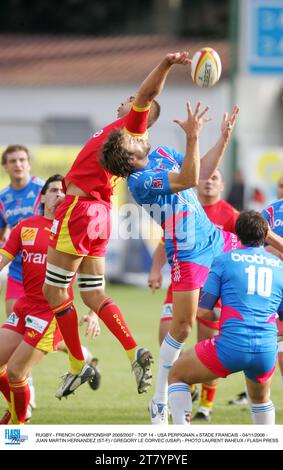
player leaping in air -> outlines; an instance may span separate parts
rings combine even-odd
[[[188,101],[187,108],[188,115],[186,121],[176,121],[186,134],[186,151],[185,156],[167,147],[159,147],[149,154],[149,147],[142,142],[131,138],[118,131],[113,132],[104,147],[101,163],[108,171],[119,176],[128,176],[129,189],[137,203],[143,206],[164,230],[166,255],[171,266],[173,298],[173,318],[170,331],[166,336],[161,346],[156,391],[150,406],[152,424],[167,424],[167,385],[168,371],[179,355],[181,349],[195,321],[200,289],[204,283],[214,256],[232,247],[234,242],[237,247],[237,240],[235,235],[217,229],[207,217],[199,202],[193,189],[198,183],[200,174],[203,179],[207,179],[218,166],[228,143],[240,108],[235,106],[230,117],[226,112],[223,118],[220,136],[217,142],[200,161],[199,154],[199,136],[204,123],[209,120],[206,116],[208,108],[202,110],[199,102],[193,112]]]
[[[86,144],[78,155],[73,165],[63,180],[66,194],[65,202],[57,209],[53,226],[47,262],[47,271],[43,293],[54,312],[63,337],[68,348],[71,368],[63,384],[55,393],[58,398],[69,395],[81,384],[88,380],[92,371],[84,361],[79,338],[77,316],[73,303],[68,294],[68,286],[75,273],[78,273],[78,284],[83,302],[97,314],[116,337],[126,351],[136,378],[138,393],[146,392],[151,383],[152,377],[150,365],[152,361],[151,353],[147,349],[138,347],[136,342],[126,323],[118,306],[107,295],[104,290],[105,254],[110,232],[110,197],[118,178],[99,165],[99,155],[103,145],[114,128],[119,130],[134,139],[138,137],[143,141],[146,136],[147,127],[157,119],[160,107],[152,100],[161,92],[169,71],[173,65],[186,65],[190,62],[187,51],[182,53],[168,54],[143,82],[133,100],[129,100],[119,108],[119,114],[128,113],[96,133]]]

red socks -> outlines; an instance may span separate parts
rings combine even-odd
[[[28,406],[30,399],[30,391],[27,379],[20,382],[14,383],[9,382],[10,389],[11,403],[11,416],[12,424],[24,424]]]
[[[62,304],[57,306],[53,308],[58,326],[62,335],[69,352],[70,368],[71,373],[75,375],[79,374],[85,363],[80,341],[78,326],[78,319],[76,310],[73,304],[73,300],[68,300]]]
[[[101,304],[98,309],[97,314],[111,332],[118,340],[126,351],[136,348],[137,344],[134,339],[126,323],[120,310],[116,304],[109,298],[106,298]]]
[[[0,391],[2,392],[8,403],[10,405],[11,400],[10,397],[10,388],[7,373],[6,369],[0,372]]]

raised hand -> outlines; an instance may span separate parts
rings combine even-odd
[[[211,121],[211,118],[206,117],[206,113],[207,113],[210,107],[205,107],[204,111],[200,111],[201,103],[202,102],[198,102],[193,113],[190,102],[188,100],[187,105],[188,116],[187,120],[183,121],[179,120],[174,120],[174,122],[178,124],[184,131],[186,133],[188,138],[197,137],[201,129],[205,123]]]
[[[183,52],[171,53],[167,54],[165,58],[166,61],[171,65],[177,64],[184,65],[189,65],[187,64],[191,63],[191,59],[189,57],[189,53],[186,51],[181,51]]]
[[[237,105],[233,107],[233,109],[231,115],[229,116],[227,112],[225,112],[222,120],[221,127],[221,132],[223,137],[225,141],[229,140],[236,122],[240,109]]]

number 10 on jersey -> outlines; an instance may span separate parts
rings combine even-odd
[[[254,295],[255,293],[260,296],[265,297],[269,297],[271,293],[272,287],[272,282],[273,274],[270,268],[261,267],[257,268],[253,265],[249,265],[245,270],[248,275],[248,288],[247,293],[250,295]]]

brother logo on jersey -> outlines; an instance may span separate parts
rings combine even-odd
[[[25,246],[30,246],[34,245],[36,239],[37,231],[38,233],[38,228],[30,227],[22,227],[21,231],[21,235],[22,245]]]
[[[279,259],[271,258],[265,256],[261,254],[252,254],[254,255],[248,254],[243,254],[232,252],[231,251],[231,255],[232,261],[237,262],[243,262],[261,264],[265,264],[271,266],[278,267],[278,269],[281,265],[281,261]]]

